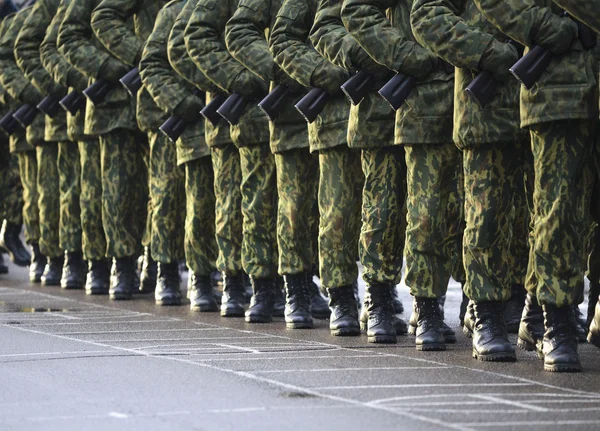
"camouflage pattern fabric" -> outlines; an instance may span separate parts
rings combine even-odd
[[[356,281],[358,274],[356,262],[360,224],[361,188],[364,182],[360,162],[360,152],[343,146],[319,151],[319,163],[320,173],[318,198],[320,215],[319,234],[319,261],[321,285],[325,288],[334,288],[352,284]]]
[[[212,165],[209,156],[188,161],[185,165],[186,218],[185,223],[185,251],[186,263],[194,274],[201,276],[208,276],[215,268],[215,263],[218,253],[217,244],[215,238],[215,195],[213,190],[214,178]]]
[[[314,224],[318,225],[318,220],[313,216],[314,204],[317,200],[317,191],[319,174],[318,157],[309,153],[308,149],[296,149],[275,154],[275,161],[277,172],[278,209],[277,216],[277,241],[279,253],[278,273],[282,275],[296,274],[311,270],[313,263],[317,260],[317,255],[313,254],[317,237],[310,234],[316,230]]]
[[[561,7],[581,21],[595,30],[596,32],[600,33],[600,17],[598,13],[600,9],[600,0],[589,0],[584,2],[573,0],[553,0],[553,2]]]
[[[60,201],[59,197],[60,187],[59,175],[57,166],[58,152],[58,144],[56,143],[41,145],[36,147],[37,167],[38,167],[37,180],[40,233],[40,249],[42,253],[49,258],[56,258],[63,255],[63,251],[60,246],[59,232],[60,224]]]
[[[454,179],[453,180],[453,189],[449,195],[448,204],[448,220],[457,220],[457,223],[451,223],[447,232],[448,237],[455,240],[455,249],[451,254],[453,258],[453,263],[451,272],[452,278],[463,286],[466,281],[466,274],[464,265],[462,252],[463,236],[466,226],[464,209],[465,199],[464,178],[463,157],[459,156]]]
[[[102,177],[100,143],[96,140],[89,140],[78,142],[80,159],[81,173],[81,186],[80,203],[82,230],[82,249],[85,260],[98,260],[103,259],[106,255],[107,247],[103,224],[102,204],[103,200],[102,195]]]
[[[81,171],[80,158],[78,144],[70,141],[58,142],[58,152],[57,163],[59,179],[60,199],[60,228],[59,235],[61,248],[67,252],[78,252],[82,250],[82,229],[80,203],[81,185],[80,181],[81,175]]]
[[[5,155],[8,159],[8,165],[2,169],[2,173],[0,181],[0,220],[7,220],[11,223],[23,225],[23,208],[24,204],[23,195],[23,187],[20,180],[19,165],[18,159],[16,155],[10,155],[6,150]]]
[[[25,151],[16,153],[18,160],[21,183],[23,188],[23,199],[24,203],[23,210],[23,223],[25,227],[25,237],[27,243],[39,243],[40,237],[40,214],[38,204],[39,197],[37,185],[37,160],[35,151]],[[26,138],[22,137],[23,141]]]
[[[215,212],[215,233],[219,252],[217,260],[217,266],[218,270],[227,274],[236,274],[242,270],[242,200],[241,189],[242,175],[239,150],[231,143],[225,146],[215,146],[211,148],[211,154],[214,176]]]

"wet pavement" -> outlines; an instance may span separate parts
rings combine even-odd
[[[417,352],[412,337],[400,337],[398,345],[384,346],[368,344],[365,336],[354,338],[330,338],[326,321],[317,321],[315,330],[286,330],[282,318],[268,324],[247,324],[241,319],[221,319],[217,313],[191,313],[188,307],[155,307],[151,294],[136,296],[133,301],[114,302],[105,297],[87,297],[83,291],[68,291],[29,285],[26,270],[10,265],[11,274],[0,276],[0,430],[256,430],[286,429],[305,430],[506,430],[539,429],[600,430],[600,350],[585,344],[580,349],[584,373],[565,375],[546,373],[534,353],[518,351],[518,362],[506,364],[481,363],[471,359],[470,344],[457,327],[461,288],[453,282],[446,303],[446,320],[458,333],[458,342],[445,352]],[[405,288],[399,288],[406,309],[412,304]]]

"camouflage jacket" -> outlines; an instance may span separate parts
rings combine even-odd
[[[553,2],[590,27],[600,34],[600,0],[553,0]]]
[[[156,17],[161,8],[166,4],[168,0],[101,0],[92,15],[91,24],[96,37],[101,41],[111,54],[132,67],[138,67],[144,44],[153,29]],[[165,112],[158,108],[145,88],[141,88],[137,95],[137,120],[139,128],[146,132],[155,132],[166,119]]]
[[[454,139],[459,148],[489,143],[521,141],[528,138],[526,134],[519,126],[519,98],[520,86],[516,80],[498,83],[498,90],[493,100],[482,109],[466,93],[466,88],[480,71],[480,64],[486,51],[494,52],[494,49],[503,49],[507,38],[482,15],[472,0],[417,0],[413,6],[411,17],[413,32],[418,41],[437,55],[457,67],[455,85]],[[507,70],[513,64],[505,64]]]
[[[59,28],[64,18],[66,11],[72,0],[61,0],[57,10],[46,32],[46,36],[40,47],[40,55],[43,66],[56,82],[64,87],[81,92],[87,87],[88,80],[82,73],[77,70],[58,52],[57,45],[57,41]],[[82,109],[74,116],[67,112],[67,132],[70,140],[75,141],[85,140],[90,138],[84,134],[85,118],[85,109]]]
[[[342,19],[347,29],[374,60],[392,70],[414,76],[420,81],[405,102],[396,113],[396,125],[395,140],[396,144],[441,143],[450,142],[452,138],[453,122],[453,105],[454,73],[450,73],[438,59],[415,41],[410,25],[410,12],[414,0],[345,0],[342,9]]]
[[[263,80],[272,83],[271,88],[278,84],[283,84],[287,86],[290,92],[285,108],[274,121],[269,123],[270,129],[270,140],[271,150],[276,153],[298,148],[308,148],[308,130],[307,123],[293,106],[307,93],[308,89],[302,86],[284,73],[274,61],[268,46],[268,40],[270,33],[283,0],[241,0],[237,9],[227,24],[225,36],[228,49],[232,56]]]
[[[17,65],[14,52],[14,46],[19,32],[32,8],[28,6],[12,16],[12,20],[7,23],[7,28],[0,41],[0,84],[16,102],[16,108],[26,103],[34,107],[41,101],[43,97],[39,91],[34,87],[24,75],[22,71]],[[36,115],[35,121],[26,129],[26,141],[30,146],[42,144],[44,142],[45,122],[44,115]],[[22,144],[24,148],[24,141],[21,140]]]
[[[59,51],[67,60],[73,66],[89,78],[88,84],[92,84],[96,79],[108,79],[113,82],[114,86],[103,103],[95,106],[88,102],[86,108],[85,133],[91,135],[98,135],[107,133],[119,128],[137,131],[138,129],[135,119],[135,102],[129,96],[125,89],[113,79],[115,70],[127,72],[129,67],[109,53],[93,34],[90,23],[92,12],[100,0],[72,0],[66,11],[64,19],[60,27],[57,41]]]
[[[394,123],[395,113],[376,91],[392,77],[391,70],[374,62],[345,28],[341,20],[341,2],[333,2],[326,0],[321,0],[316,15],[310,38],[316,50],[331,62],[352,72],[364,70],[372,74],[376,84],[373,89],[358,106],[351,106],[348,130],[348,145],[352,148],[377,148],[390,146],[394,145]]]
[[[321,56],[314,48],[309,38],[310,31],[313,24],[318,4],[318,0],[285,0],[277,15],[270,39],[269,46],[275,61],[287,74],[306,87],[339,87],[351,75],[338,66],[334,65]],[[350,105],[345,96],[340,92],[329,99],[324,109],[314,122],[309,126],[309,143],[311,151],[317,151],[342,145],[347,145],[347,136]],[[327,81],[329,77],[335,77],[335,83]]]
[[[566,53],[554,56],[541,78],[531,90],[521,89],[521,127],[548,122],[573,119],[589,119],[598,118],[598,92],[595,56],[593,52],[584,50],[579,41],[575,41]],[[561,17],[562,10],[550,0],[473,0],[489,20],[508,36],[527,47],[538,45],[551,49],[560,41],[555,40],[558,33],[555,28],[562,26],[560,20],[570,19]]]
[[[176,19],[170,34],[167,48],[168,48],[169,61],[174,70],[181,76],[197,88],[206,93],[206,103],[210,102],[216,94],[221,91],[195,64],[191,59],[185,46],[184,31],[195,8],[196,0],[185,0],[183,8]],[[205,122],[205,132],[206,142],[209,147],[226,145],[232,143],[230,135],[230,126],[224,121],[222,121],[214,127],[210,122]]]
[[[261,144],[268,145],[269,141],[269,127],[267,118],[256,103],[268,93],[268,87],[267,83],[254,74],[231,56],[227,49],[225,42],[225,27],[228,20],[238,7],[238,0],[198,0],[184,33],[186,47],[191,58],[213,83],[226,93],[239,93],[249,102],[248,107],[237,125],[231,127],[231,138],[235,145],[239,147]]]
[[[182,110],[190,110],[198,113],[204,105],[204,99],[194,93],[194,86],[187,82],[172,69],[168,60],[167,45],[169,34],[177,17],[185,2],[180,0],[173,0],[164,7],[158,14],[153,31],[149,37],[145,46],[140,63],[140,73],[145,87],[156,103],[163,111],[171,115]],[[177,142],[177,163],[182,164],[209,155],[210,153],[205,141],[204,120],[199,118],[196,122],[187,124],[185,131]]]

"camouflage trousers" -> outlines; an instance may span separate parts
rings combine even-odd
[[[215,201],[213,168],[209,157],[204,157],[185,163],[185,193],[186,197],[185,238],[185,255],[187,264],[191,271],[198,276],[207,276],[214,270],[218,251],[215,235]]]
[[[447,144],[413,145],[405,145],[407,172],[407,222],[405,252],[406,264],[405,282],[414,297],[434,298],[444,295],[455,263],[461,220],[457,219],[459,211],[451,209],[452,199],[457,199],[457,169],[460,164],[461,153],[452,142]]]
[[[107,248],[107,256],[117,258],[139,255],[141,251],[141,242],[147,215],[148,189],[147,170],[144,165],[143,157],[144,149],[136,133],[123,129],[117,129],[99,137],[101,156],[102,178],[102,216]]]
[[[105,258],[107,248],[102,216],[102,190],[101,157],[100,145],[97,139],[78,142],[81,172],[80,183],[81,188],[80,201],[80,214],[82,229],[82,249],[85,260],[99,260]]]
[[[242,180],[242,176],[239,151],[235,145],[231,143],[224,146],[211,147],[211,154],[214,176],[215,210],[215,234],[218,248],[217,269],[228,274],[236,274],[242,270],[241,252],[242,248],[242,201],[240,184]]]
[[[320,173],[318,198],[320,218],[318,239],[320,276],[322,287],[329,289],[353,284],[358,276],[358,269],[356,264],[358,249],[358,239],[360,230],[361,190],[364,183],[364,177],[361,170],[360,151],[342,145],[319,151],[319,169]]]
[[[277,211],[278,203],[275,158],[268,145],[255,145],[239,148],[242,177],[241,188],[243,225],[242,260],[243,269],[250,276],[256,278],[274,278],[277,274],[278,253],[277,244]]]
[[[463,259],[462,247],[464,231],[466,226],[464,208],[465,191],[464,186],[464,176],[463,161],[460,155],[456,171],[455,178],[453,181],[453,189],[449,196],[448,209],[448,216],[450,220],[455,220],[458,222],[449,224],[448,236],[456,240],[455,250],[452,254],[453,263],[451,273],[452,278],[463,286],[466,284],[466,274]]]
[[[37,179],[39,216],[40,222],[40,249],[42,253],[49,258],[56,258],[63,255],[63,251],[60,246],[59,230],[60,226],[60,185],[57,160],[58,160],[58,143],[54,142],[46,142],[41,145],[36,147],[37,165],[38,166]]]
[[[152,257],[156,262],[167,263],[175,262],[184,258],[185,206],[185,173],[183,168],[177,165],[176,147],[163,133],[148,133],[150,147],[149,190],[151,205],[152,222],[151,229],[151,249]]]
[[[4,219],[11,223],[19,225],[23,225],[23,208],[24,204],[23,195],[23,187],[21,183],[19,171],[19,162],[16,155],[12,155],[7,152],[8,164],[2,171],[0,181],[0,221]]]
[[[590,197],[592,189],[594,172],[592,159],[595,122],[580,120],[571,120],[539,124],[530,127],[535,176],[533,197],[534,211],[533,239],[529,265],[533,274],[527,281],[527,290],[535,294],[541,304],[551,304],[559,307],[579,303],[583,295],[590,217]]]
[[[277,242],[279,253],[279,267],[278,271],[280,275],[291,275],[311,271],[316,259],[314,252],[317,238],[311,234],[316,231],[314,224],[318,223],[318,219],[312,216],[317,197],[318,177],[318,158],[310,153],[308,148],[300,148],[274,154],[277,173],[278,209],[277,218]]]
[[[78,143],[67,141],[58,143],[58,166],[60,197],[60,229],[59,233],[60,245],[63,250],[67,252],[78,252],[82,250],[82,235],[80,203],[80,199],[81,189],[80,185],[81,169]]]
[[[365,180],[362,195],[362,225],[359,242],[359,256],[364,269],[363,278],[367,284],[382,283],[399,284],[401,280],[401,272],[403,264],[403,253],[405,241],[406,223],[405,203],[406,199],[406,169],[404,148],[399,146],[371,149],[363,149],[361,154],[362,168]]]
[[[23,223],[25,227],[25,236],[27,243],[39,243],[40,239],[40,214],[38,204],[39,197],[37,183],[37,160],[35,151],[17,152],[16,155],[18,159],[20,178],[23,189]]]

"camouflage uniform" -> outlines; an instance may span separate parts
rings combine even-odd
[[[582,296],[586,249],[589,232],[589,214],[591,186],[591,170],[590,161],[593,147],[594,131],[598,117],[598,92],[596,60],[593,52],[584,50],[578,41],[572,42],[576,37],[575,25],[566,18],[560,18],[561,10],[548,0],[473,0],[490,21],[511,38],[528,47],[538,44],[562,55],[553,57],[546,71],[532,90],[521,89],[521,126],[528,129],[531,135],[535,175],[533,202],[535,214],[531,265],[534,273],[528,290],[536,293],[540,303],[558,307],[577,304]]]
[[[175,148],[158,129],[169,116],[158,107],[143,86],[137,94],[137,120],[140,130],[148,134],[150,149],[149,169],[151,209],[151,251],[153,260],[163,263],[171,263],[183,259],[184,171],[177,167]],[[157,13],[167,1],[163,0],[102,0],[92,14],[92,28],[97,37],[114,56],[132,67],[138,66],[143,52],[143,46],[152,31]],[[130,23],[131,19],[134,24],[132,29]]]
[[[241,253],[242,244],[241,179],[241,170],[239,152],[231,141],[229,124],[222,120],[216,127],[207,121],[205,125],[205,137],[206,143],[211,150],[211,157],[214,176],[215,211],[215,234],[217,243],[218,253],[216,265],[218,270],[230,276],[238,273],[242,270]],[[207,93],[206,100],[207,104],[220,91],[195,64],[190,58],[185,46],[184,31],[195,7],[195,1],[186,1],[174,24],[170,34],[167,48],[170,64],[177,73],[198,89]]]
[[[92,12],[99,2],[98,0],[73,0],[69,6],[59,30],[58,41],[59,52],[63,54],[69,63],[88,78],[90,84],[96,79],[103,79],[116,84],[103,102],[95,106],[88,101],[86,108],[85,135],[99,136],[102,186],[102,217],[107,245],[106,256],[118,258],[133,256],[140,253],[140,244],[146,216],[147,196],[147,174],[143,163],[144,141],[139,135],[135,118],[135,103],[116,82],[119,78],[129,71],[129,66],[111,55],[93,35],[90,23]]]
[[[23,197],[23,188],[21,184],[19,173],[19,163],[17,157],[9,153],[8,148],[8,138],[3,137],[1,156],[6,158],[6,164],[2,169],[2,177],[0,181],[0,220],[6,220],[11,223],[19,225],[23,225],[23,208],[24,204]]]
[[[242,176],[241,186],[242,202],[243,226],[242,261],[245,272],[255,279],[272,279],[277,273],[276,214],[277,202],[275,161],[268,145],[268,122],[256,104],[267,92],[267,84],[257,77],[229,54],[225,45],[224,35],[226,22],[232,16],[238,5],[238,0],[230,0],[219,2],[208,0],[199,0],[191,16],[184,35],[186,47],[191,58],[207,77],[223,91],[230,93],[237,92],[251,103],[237,125],[231,127],[231,138],[239,151]]]
[[[413,296],[421,298],[435,298],[445,294],[451,273],[458,240],[460,219],[456,219],[456,211],[451,212],[449,205],[456,194],[456,171],[460,163],[460,154],[451,140],[453,101],[453,75],[431,54],[415,42],[410,28],[409,15],[413,1],[385,0],[345,0],[342,10],[342,19],[347,29],[356,39],[362,48],[377,62],[394,71],[421,78],[416,87],[396,113],[394,144],[404,146],[407,166],[407,222],[405,256],[407,264],[405,281]]]
[[[278,209],[277,226],[277,240],[279,252],[279,275],[292,275],[310,271],[317,257],[313,255],[313,244],[317,239],[306,233],[315,231],[309,223],[317,221],[311,216],[317,196],[318,159],[309,153],[308,130],[306,122],[293,107],[308,91],[284,74],[274,62],[265,37],[269,34],[283,0],[241,0],[238,8],[227,24],[226,39],[228,49],[235,58],[264,81],[272,82],[271,89],[280,84],[286,85],[289,91],[286,108],[274,121],[269,123],[271,150],[275,156],[277,173]]]
[[[318,196],[320,217],[319,232],[319,258],[321,286],[328,289],[351,285],[355,282],[358,275],[356,261],[360,214],[360,190],[363,180],[360,164],[360,154],[357,150],[349,149],[347,137],[349,112],[349,103],[339,90],[339,86],[349,77],[349,73],[320,56],[309,39],[318,4],[316,0],[307,1],[285,0],[277,16],[270,40],[270,49],[276,62],[282,70],[305,87],[316,87],[324,89],[333,95],[320,115],[309,127],[309,143],[311,152],[318,152],[320,173]]]
[[[96,137],[84,134],[85,118],[85,108],[74,115],[67,111],[67,131],[71,146],[77,145],[77,150],[72,153],[78,153],[80,159],[69,162],[77,163],[75,167],[67,172],[78,173],[79,181],[62,181],[62,187],[67,192],[75,193],[79,188],[79,211],[81,223],[81,249],[86,260],[97,261],[104,258],[106,253],[106,241],[102,221],[102,192],[99,142]],[[68,7],[73,0],[61,0],[57,10],[47,30],[45,38],[40,47],[40,55],[44,67],[57,83],[76,91],[81,92],[87,87],[88,79],[68,62],[57,50],[57,42],[59,29]],[[73,203],[73,214],[77,213],[74,199],[69,201]],[[69,237],[68,232],[63,232],[60,237]],[[63,244],[67,251],[76,251]],[[66,169],[59,169],[64,176]],[[71,241],[74,245],[75,238],[71,236]],[[61,223],[64,227],[67,223]]]

